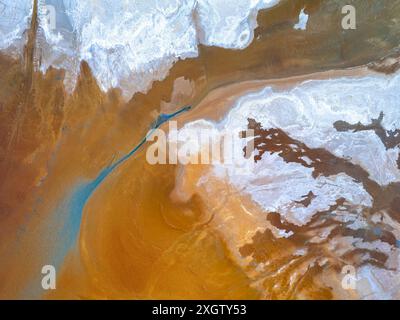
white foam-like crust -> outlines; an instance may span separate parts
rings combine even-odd
[[[311,148],[324,148],[339,157],[350,159],[354,163],[360,165],[369,172],[370,178],[382,185],[386,185],[392,182],[400,181],[400,172],[396,163],[399,153],[398,147],[387,150],[381,140],[373,131],[351,132],[338,132],[333,125],[336,121],[341,120],[354,124],[360,122],[365,125],[370,124],[372,119],[378,119],[380,112],[384,112],[384,118],[382,124],[386,130],[394,130],[400,127],[400,74],[391,77],[378,75],[361,78],[345,78],[306,82],[288,91],[274,91],[269,87],[241,98],[237,104],[228,115],[225,121],[225,126],[242,129],[246,128],[248,118],[253,118],[262,123],[264,128],[280,128],[292,137],[305,143]]]
[[[24,31],[28,28],[33,6],[32,5],[33,2],[29,0],[0,0],[0,50],[6,49],[14,45],[18,45],[17,43],[22,40],[23,35]]]
[[[324,148],[339,157],[346,158],[362,167],[369,173],[371,178],[381,185],[386,185],[391,182],[400,181],[400,171],[397,167],[396,161],[399,154],[399,148],[387,149],[373,131],[353,132],[338,132],[333,125],[335,121],[342,120],[352,123],[368,124],[383,111],[385,115],[382,123],[385,128],[393,130],[400,127],[400,74],[393,76],[371,76],[360,78],[345,78],[306,82],[288,91],[278,91],[268,87],[260,91],[243,96],[231,110],[223,121],[218,123],[202,120],[186,124],[182,130],[208,128],[218,129],[220,133],[245,131],[250,117],[261,123],[264,128],[280,128],[292,137],[305,143],[311,148]],[[312,176],[313,169],[305,167],[297,163],[286,163],[279,155],[266,153],[255,165],[253,160],[235,161],[231,164],[215,164],[213,169],[216,176],[228,180],[238,189],[247,194],[267,212],[279,212],[290,222],[300,225],[307,224],[315,213],[329,209],[339,198],[345,198],[347,203],[353,206],[372,207],[372,199],[362,185],[344,173],[327,177],[321,176],[316,178]],[[243,159],[244,140],[239,146],[233,149],[234,159]],[[310,191],[316,196],[307,207],[299,203]]]
[[[361,267],[358,273],[357,290],[361,298],[371,300],[379,300],[400,299],[400,295],[399,291],[400,285],[400,279],[398,271],[392,271],[375,267],[370,265],[366,265]]]
[[[238,131],[246,129],[248,117],[262,123],[263,128],[280,128],[292,137],[305,143],[311,148],[324,148],[337,156],[350,159],[353,163],[361,165],[370,174],[370,178],[383,185],[400,180],[400,171],[397,167],[396,161],[399,155],[399,148],[388,150],[373,131],[354,132],[338,132],[333,125],[335,121],[342,120],[352,123],[368,124],[383,111],[385,115],[382,123],[385,128],[393,130],[400,127],[400,74],[393,77],[381,76],[373,76],[362,78],[345,78],[317,81],[308,81],[288,91],[275,91],[269,87],[241,98],[225,119],[223,125],[225,129]],[[312,178],[312,170],[296,163],[287,163],[279,156],[266,153],[248,175],[238,174],[243,168],[227,170],[227,175],[232,183],[242,189],[267,211],[278,211],[290,221],[297,224],[306,224],[316,212],[326,210],[343,196],[349,204],[370,207],[373,201],[361,184],[344,174],[328,177]],[[302,200],[311,190],[317,197],[306,207],[293,202]]]
[[[41,70],[45,71],[50,65],[65,68],[67,72],[67,85],[72,88],[77,75],[80,61],[85,59],[89,64],[102,89],[106,90],[115,87],[120,87],[127,98],[137,91],[145,92],[149,89],[153,81],[165,78],[173,64],[176,60],[198,56],[198,43],[233,49],[242,49],[248,46],[253,39],[253,30],[258,25],[256,21],[258,10],[274,6],[279,0],[137,0],[133,1],[127,0],[116,1],[112,0],[39,0],[39,24],[44,37],[41,47],[43,55]],[[4,7],[9,15],[18,13],[18,24],[7,23],[12,20],[0,19],[0,31],[8,35],[0,38],[0,50],[8,47],[20,36],[27,26],[26,21],[30,16],[32,0],[1,0],[0,9]],[[56,10],[56,29],[49,28],[46,10],[41,9],[45,5],[52,5]],[[24,11],[14,11],[17,6],[23,7]]]
[[[280,0],[242,0],[238,1],[216,0],[198,0],[197,3],[196,13],[199,19],[200,32],[199,37],[202,44],[234,49],[242,49],[248,46],[253,39],[253,30],[258,25],[256,21],[258,10],[271,7],[277,4]]]
[[[294,26],[294,29],[301,30],[306,30],[309,17],[304,11],[304,9],[303,8],[300,12],[299,17],[298,24],[297,22]]]

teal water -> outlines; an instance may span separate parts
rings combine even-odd
[[[127,154],[108,167],[101,171],[97,177],[94,180],[77,187],[75,191],[67,201],[67,213],[66,211],[67,221],[61,233],[64,236],[60,244],[64,248],[60,251],[65,255],[68,249],[73,246],[77,238],[78,233],[79,233],[83,210],[87,202],[93,193],[108,176],[119,166],[135,154],[147,141],[154,132],[157,129],[166,122],[191,109],[191,106],[186,106],[173,113],[169,114],[160,114],[156,121],[151,125],[151,129],[143,139]]]
[[[95,191],[101,184],[115,169],[134,155],[149,139],[156,129],[166,122],[191,109],[191,106],[186,106],[175,112],[170,114],[161,114],[151,126],[149,131],[135,147],[128,153],[115,162],[104,169],[98,174],[96,178],[90,181],[77,185],[67,198],[63,201],[56,211],[54,218],[56,222],[49,225],[48,230],[48,238],[51,242],[51,249],[44,256],[43,266],[49,264],[54,266],[58,270],[70,249],[75,245],[78,237],[81,225],[83,211],[86,204]],[[25,293],[24,297],[28,299],[36,299],[40,298],[43,292],[40,285],[41,278],[39,273],[26,287],[24,291]],[[62,227],[57,227],[63,222]]]

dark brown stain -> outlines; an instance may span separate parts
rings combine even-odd
[[[374,201],[373,212],[389,208],[391,202],[400,192],[400,183],[391,183],[386,186],[381,186],[370,178],[368,172],[359,165],[354,164],[349,160],[338,157],[323,148],[310,148],[302,142],[292,138],[286,134],[283,130],[274,128],[268,129],[263,129],[260,123],[253,119],[248,119],[248,128],[254,130],[255,137],[254,140],[254,147],[258,150],[258,154],[254,158],[255,163],[260,160],[265,152],[272,154],[276,153],[288,163],[298,163],[305,167],[313,169],[312,177],[316,178],[321,175],[326,177],[343,173],[351,177],[357,182],[361,183],[366,191],[371,195]],[[397,212],[393,218],[399,219]],[[246,153],[247,146],[242,150]],[[310,161],[303,160],[307,157]]]
[[[380,223],[373,223],[369,217],[374,213],[383,209],[399,222],[400,200],[400,184],[393,184],[383,187],[370,179],[368,173],[361,167],[352,163],[348,160],[336,157],[325,149],[317,148],[310,148],[302,142],[292,138],[280,129],[265,129],[254,119],[248,119],[248,128],[254,130],[254,146],[258,153],[255,157],[254,162],[260,161],[265,153],[277,154],[287,163],[298,163],[306,167],[314,169],[312,177],[316,178],[321,175],[328,176],[344,173],[361,183],[374,199],[374,208],[364,208],[361,212],[357,211],[343,198],[339,199],[325,211],[317,212],[307,224],[301,226],[295,225],[287,221],[277,212],[267,214],[267,220],[278,229],[294,233],[288,238],[276,238],[270,230],[260,231],[253,237],[252,242],[245,245],[239,250],[243,257],[252,257],[256,265],[262,262],[267,263],[265,278],[269,279],[279,268],[299,260],[314,266],[314,259],[326,258],[329,262],[328,266],[339,270],[343,265],[351,264],[357,267],[368,264],[384,269],[388,256],[378,250],[366,249],[354,247],[339,256],[333,252],[328,252],[323,248],[331,239],[349,236],[368,243],[377,240],[396,246],[396,238],[390,227]],[[366,228],[359,228],[355,229],[350,226],[353,221],[345,222],[340,218],[352,212],[363,216],[370,226]],[[310,242],[311,237],[325,232],[329,232],[329,237],[316,242]],[[299,249],[306,249],[306,253],[301,259],[294,253]],[[306,197],[307,202],[300,201],[303,205],[308,203],[313,196],[311,192]],[[373,129],[377,128],[379,122],[374,122]],[[306,156],[310,161],[303,161]],[[246,155],[246,146],[243,151]],[[274,292],[274,288],[268,289]],[[321,271],[313,270],[317,273]]]
[[[340,120],[334,123],[334,127],[337,131],[342,132],[350,131],[354,132],[369,131],[374,131],[375,133],[380,139],[385,146],[387,150],[397,147],[400,143],[400,129],[392,130],[385,130],[383,126],[382,127],[382,122],[384,117],[384,113],[382,111],[377,119],[372,119],[371,124],[363,125],[360,121],[356,124],[351,124],[345,121]]]
[[[316,197],[312,191],[311,190],[308,194],[303,196],[303,200],[297,201],[294,202],[303,205],[304,207],[308,207],[311,204],[312,200],[316,198]]]
[[[397,166],[399,170],[400,168],[400,151],[398,157],[397,162]]]

